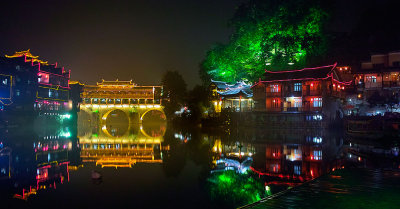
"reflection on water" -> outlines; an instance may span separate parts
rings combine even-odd
[[[36,194],[41,190],[52,189],[56,189],[59,184],[63,184],[70,181],[69,174],[70,166],[79,164],[79,159],[74,152],[77,153],[77,139],[72,135],[70,127],[62,127],[58,128],[53,128],[47,129],[43,129],[39,131],[29,130],[1,130],[2,139],[2,146],[0,150],[0,178],[2,178],[1,185],[1,192],[5,198],[8,196],[18,199],[27,200],[31,195]]]
[[[59,202],[65,202],[65,207],[72,207],[77,203],[85,202],[82,206],[87,208],[125,206],[134,201],[139,208],[177,207],[212,208],[234,208],[255,202],[289,190],[333,171],[329,178],[342,178],[339,172],[348,172],[345,168],[372,167],[398,168],[398,147],[391,141],[382,145],[346,137],[343,134],[320,130],[280,130],[270,131],[246,129],[220,132],[203,132],[198,129],[182,129],[167,127],[167,123],[142,124],[121,123],[121,119],[114,121],[108,120],[92,124],[80,123],[78,127],[68,126],[27,128],[26,130],[2,130],[0,142],[0,181],[2,200],[10,204],[19,204],[37,207],[43,204],[55,205]],[[339,187],[353,188],[348,181],[338,181]],[[344,193],[350,189],[342,190],[327,186],[326,190]],[[101,175],[100,181],[92,181],[93,173]],[[385,190],[385,184],[376,184],[377,189]],[[80,192],[91,196],[80,196]],[[362,176],[358,169],[355,173]],[[318,185],[318,181],[311,181]]]
[[[145,128],[141,125],[137,124],[126,124],[127,128],[125,131],[117,135],[110,133],[116,133],[114,127],[119,127],[119,124],[105,124],[104,126],[87,130],[83,129],[80,133],[79,137],[79,141],[81,148],[80,156],[83,163],[92,162],[102,167],[131,167],[138,162],[149,163],[161,163],[161,149],[169,149],[162,147],[163,137],[166,128],[164,124],[159,124],[156,126],[149,126]],[[108,127],[112,127],[110,132]]]

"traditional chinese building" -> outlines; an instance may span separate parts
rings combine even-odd
[[[29,50],[25,51],[17,52],[13,55],[0,58],[0,102],[7,110],[24,112],[27,111],[34,111],[47,114],[57,114],[68,111],[71,109],[69,102],[69,87],[68,83],[70,76],[70,72],[54,64],[50,64],[46,61],[39,60],[37,56],[32,55]]]
[[[368,98],[376,92],[383,96],[388,97],[397,97],[399,92],[400,86],[400,52],[392,52],[387,54],[376,54],[372,55],[370,61],[364,62],[361,63],[361,67],[354,73],[355,83],[359,94],[358,98]]]
[[[300,113],[311,112],[335,114],[336,110],[339,108],[336,99],[345,98],[345,91],[350,87],[351,81],[351,75],[349,67],[338,67],[335,63],[334,65],[312,68],[306,68],[299,70],[271,72],[273,71],[266,71],[264,79],[259,81],[252,87],[254,95],[255,110],[267,112],[279,112]]]
[[[97,85],[85,85],[84,90],[82,96],[84,104],[149,104],[154,105],[152,104],[161,105],[162,86],[139,86],[131,81],[133,80],[127,81],[106,81],[102,80],[102,82],[98,82]]]
[[[251,86],[242,81],[238,82],[234,84],[229,84],[225,82],[217,81],[212,81],[209,87],[210,96],[210,100],[212,103],[213,111],[218,113],[225,109],[226,110],[237,112],[251,111],[253,107],[253,99],[252,101],[253,94],[250,88]]]

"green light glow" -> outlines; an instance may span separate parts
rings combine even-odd
[[[68,138],[72,135],[71,134],[70,132],[62,132],[61,131],[60,136]]]
[[[208,185],[210,192],[211,198],[216,201],[220,201],[223,205],[230,205],[236,207],[255,202],[266,196],[264,187],[262,182],[257,178],[252,176],[252,173],[246,174],[239,174],[234,171],[224,171],[224,172],[212,174],[208,179]]]
[[[203,70],[215,80],[219,80],[227,82],[233,82],[244,79],[251,81],[255,81],[263,75],[265,69],[272,70],[286,70],[289,68],[301,68],[307,65],[307,60],[311,57],[317,57],[324,53],[325,49],[325,37],[322,31],[323,25],[328,15],[318,4],[293,2],[294,1],[281,1],[278,6],[268,1],[255,3],[251,1],[238,11],[233,20],[233,24],[235,31],[228,44],[219,44],[213,47],[207,54],[205,59],[202,64]]]

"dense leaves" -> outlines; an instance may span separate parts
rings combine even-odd
[[[250,174],[239,174],[234,171],[224,171],[226,172],[216,173],[210,176],[208,180],[209,181],[208,186],[212,200],[216,201],[225,206],[236,207],[241,206],[255,202],[259,200],[265,196],[265,190],[263,185],[259,179],[254,177]]]
[[[328,16],[323,7],[314,1],[303,0],[299,1],[290,0],[284,1],[271,0],[265,1],[253,0],[240,6],[232,20],[232,26],[236,29],[228,44],[216,44],[207,54],[205,59],[202,64],[202,69],[214,79],[228,82],[232,82],[240,80],[248,80],[253,81],[258,79],[264,73],[265,69],[274,70],[278,70],[305,66],[310,58],[317,56],[321,56],[325,51],[326,41],[322,28]],[[207,78],[202,71],[202,79]]]
[[[165,107],[165,111],[167,115],[167,118],[171,118],[172,115],[173,117],[174,112],[184,105],[184,103],[186,95],[187,85],[182,76],[178,71],[166,71],[163,75],[162,77],[161,84],[163,87],[163,106]]]

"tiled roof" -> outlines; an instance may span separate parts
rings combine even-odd
[[[212,83],[217,86],[217,93],[222,96],[239,97],[237,96],[251,97],[253,96],[252,91],[250,88],[251,86],[242,81],[237,82],[234,84],[228,84],[225,82],[220,81],[216,81],[212,80]]]
[[[334,70],[336,64],[332,65],[313,68],[305,68],[300,70],[284,71],[280,71],[274,72],[270,71],[266,71],[265,75],[265,79],[262,81],[265,82],[283,81],[296,80],[306,80],[321,79],[328,78],[330,73]]]

